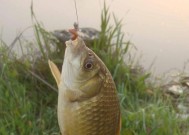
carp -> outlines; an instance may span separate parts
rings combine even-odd
[[[66,47],[65,51],[63,64],[61,73],[53,62],[49,60],[48,62],[52,73],[55,79],[58,86],[58,107],[57,105],[58,122],[60,129],[62,135],[119,135],[120,133],[121,122],[120,115],[120,108],[118,96],[115,84],[111,75],[105,64],[102,61],[93,51],[86,46],[82,38],[76,36],[66,42]]]

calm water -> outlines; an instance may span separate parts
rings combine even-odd
[[[123,18],[124,30],[127,36],[136,46],[138,48],[137,55],[142,57],[141,64],[147,69],[155,59],[155,63],[153,67],[157,73],[164,73],[174,68],[182,70],[185,64],[189,59],[189,7],[188,9],[189,1],[187,0],[180,0],[182,1],[174,0],[153,0],[149,1],[143,0],[107,0],[110,10],[113,11],[118,18]],[[18,33],[27,27],[31,25],[30,5],[31,1],[29,0],[0,0],[0,22],[1,36],[9,45]],[[53,30],[57,29],[70,28],[76,20],[74,4],[74,0],[33,0],[34,6],[34,10],[39,21],[41,21],[48,30]],[[100,12],[103,7],[103,3],[102,0],[76,0],[78,9],[80,27],[93,27],[99,29],[100,25]],[[32,36],[31,30],[25,33],[25,37],[31,38]],[[189,70],[188,66],[186,70]]]

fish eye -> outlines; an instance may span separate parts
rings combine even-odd
[[[84,67],[86,68],[84,69],[92,69],[93,67],[93,63],[91,62],[87,62]]]

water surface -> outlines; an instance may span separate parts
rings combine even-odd
[[[111,11],[119,18],[123,18],[124,30],[126,37],[134,43],[138,49],[137,53],[138,55],[142,54],[141,63],[147,69],[155,59],[154,68],[158,74],[163,73],[175,68],[182,70],[185,64],[189,59],[189,7],[188,9],[189,1],[185,0],[180,1],[176,0],[153,0],[149,1],[143,0],[107,0],[107,3]],[[8,0],[0,0],[0,20],[1,38],[9,44],[11,43],[17,34],[27,27],[31,25],[31,19],[30,10],[31,0],[18,0],[14,1]],[[76,14],[73,0],[33,0],[35,14],[48,30],[70,28],[76,20]],[[100,29],[100,13],[103,6],[103,0],[76,0],[78,11],[80,27],[92,27]],[[26,37],[31,38],[32,36],[32,32],[28,30],[25,34]],[[186,70],[189,70],[188,66]]]

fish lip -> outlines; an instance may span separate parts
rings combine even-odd
[[[71,66],[73,62],[77,59],[80,61],[80,67],[78,69],[82,67],[82,64],[83,60],[82,59],[85,53],[86,53],[85,44],[81,38],[77,38],[74,40],[69,40],[65,42],[66,46],[65,52],[64,59],[66,59],[68,63],[70,63]]]
[[[65,42],[66,46],[66,50],[69,50],[69,54],[70,52],[73,56],[77,56],[80,55],[84,53],[86,49],[86,46],[84,42],[81,38],[77,37],[79,38],[77,38],[74,40],[69,40]]]
[[[74,39],[76,40],[69,40],[65,42],[66,46],[66,47],[73,46],[71,47],[76,47],[78,44],[78,38]]]

